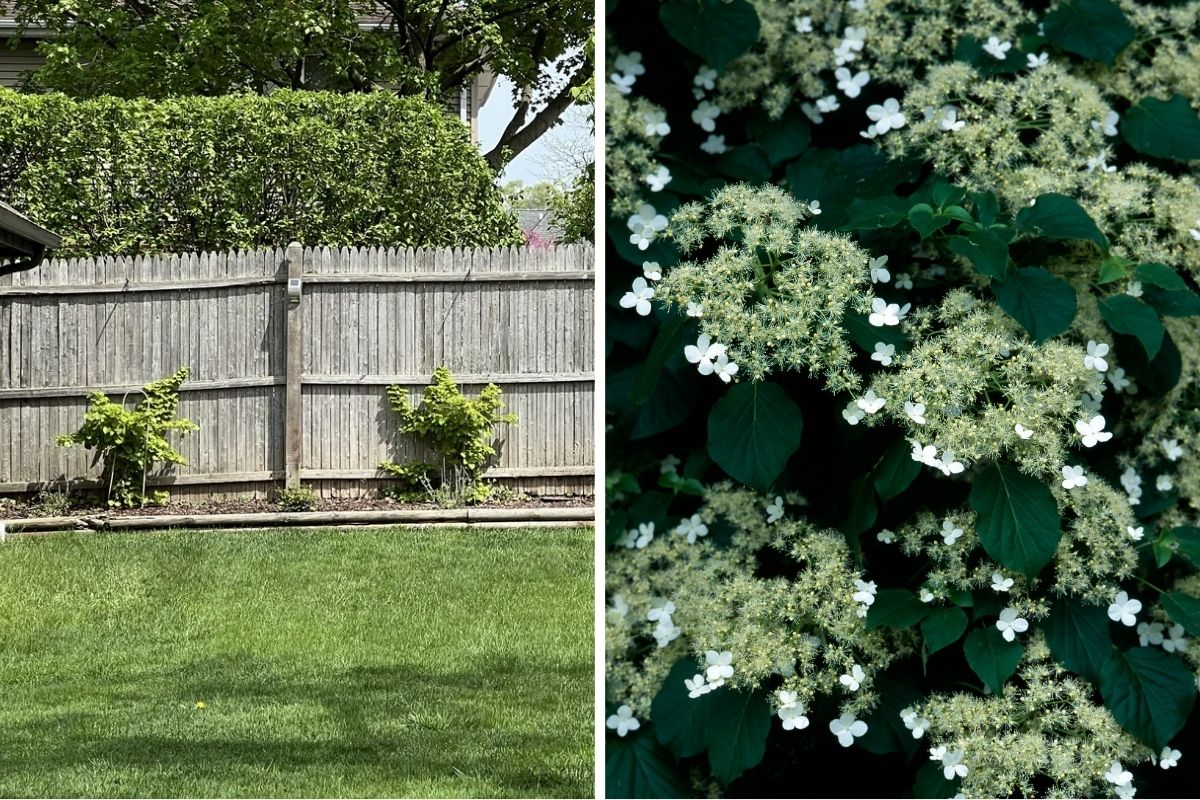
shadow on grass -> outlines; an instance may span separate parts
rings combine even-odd
[[[325,670],[309,664],[307,674],[294,675],[292,664],[231,655],[142,675],[107,675],[106,680],[41,686],[28,699],[43,715],[34,722],[0,716],[0,794],[21,796],[64,795],[386,796],[425,792],[482,796],[590,796],[592,791],[591,666],[584,660],[564,672],[512,659],[484,659],[467,671],[427,672],[410,664]],[[205,699],[206,710],[192,708],[195,699]]]

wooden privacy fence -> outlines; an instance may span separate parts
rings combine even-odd
[[[426,455],[415,441],[399,434],[385,394],[388,384],[406,385],[415,403],[438,365],[448,366],[468,396],[490,381],[499,384],[519,423],[499,430],[500,455],[487,476],[535,493],[591,493],[593,485],[594,331],[594,258],[591,246],[449,250],[299,248],[243,252],[52,260],[36,270],[0,279],[0,493],[31,492],[58,481],[98,477],[86,450],[56,448],[55,436],[79,428],[91,389],[136,401],[139,387],[187,365],[192,374],[181,390],[180,415],[198,423],[201,430],[177,441],[190,464],[150,479],[150,485],[170,485],[173,495],[266,495],[279,481],[310,484],[324,496],[352,495],[378,486],[380,460],[413,461]],[[299,279],[299,300],[289,299],[289,279]]]

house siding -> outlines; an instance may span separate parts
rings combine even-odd
[[[14,87],[18,86],[26,74],[44,63],[44,57],[35,50],[36,43],[27,41],[19,43],[16,49],[12,49],[9,42],[3,40],[0,44],[0,85],[7,87]]]

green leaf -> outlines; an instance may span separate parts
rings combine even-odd
[[[1182,357],[1169,331],[1163,337],[1161,348],[1154,359],[1147,359],[1143,346],[1133,346],[1131,339],[1117,339],[1116,344],[1118,361],[1136,380],[1140,390],[1158,397],[1165,396],[1178,382],[1182,373]],[[1147,504],[1144,497],[1142,506],[1136,507],[1140,509]]]
[[[662,370],[658,380],[648,400],[637,409],[637,415],[629,435],[631,440],[642,439],[676,427],[686,420],[693,407],[689,393],[690,377],[686,383],[675,369],[669,367]]]
[[[990,229],[981,229],[964,236],[956,236],[949,239],[948,246],[951,251],[968,259],[979,272],[990,277],[1003,280],[1008,276],[1008,243]]]
[[[1165,331],[1154,310],[1139,300],[1126,294],[1119,294],[1099,301],[1098,306],[1102,317],[1112,330],[1119,333],[1135,336],[1142,345],[1148,359],[1153,359],[1158,354]]]
[[[916,594],[904,589],[884,589],[877,592],[874,603],[869,607],[865,625],[868,630],[885,625],[900,628],[908,628],[917,624],[929,611],[929,607],[920,601]]]
[[[1022,208],[1017,214],[1016,225],[1021,232],[1053,239],[1092,241],[1106,251],[1108,247],[1108,241],[1094,221],[1076,201],[1064,194],[1048,193],[1037,197],[1033,205]]]
[[[932,195],[934,200],[940,209],[944,209],[948,206],[957,205],[961,203],[966,197],[966,190],[948,183],[936,183],[932,189]]]
[[[1067,0],[1050,12],[1044,20],[1044,29],[1047,39],[1065,51],[1112,65],[1117,55],[1134,40],[1136,31],[1113,0]]]
[[[736,180],[754,183],[767,180],[771,174],[771,167],[766,155],[759,147],[752,145],[741,145],[731,149],[719,158],[716,165],[718,172]]]
[[[926,239],[938,230],[950,223],[951,218],[939,214],[935,215],[933,208],[924,202],[911,207],[908,212],[907,218],[912,227],[919,233],[922,240]]]
[[[784,469],[788,459],[800,445],[802,422],[800,409],[779,386],[763,382],[749,382],[734,385],[726,395],[713,406],[708,423],[708,451],[714,461],[732,477],[755,488],[766,491]]]
[[[1134,278],[1144,283],[1143,294],[1144,301],[1162,315],[1182,317],[1200,315],[1200,296],[1196,295],[1173,269],[1166,265],[1158,263],[1139,264],[1134,271]]]
[[[1011,465],[994,463],[982,471],[975,480],[969,498],[970,505],[977,514],[977,532],[984,548],[991,557],[1004,566],[1017,571],[1031,578],[1052,558],[1062,535],[1058,508],[1050,489],[1037,479],[1024,475]]]
[[[771,723],[771,713],[765,692],[757,691],[750,693],[729,690],[714,692],[707,738],[710,764],[714,775],[727,785],[762,760]]]
[[[791,110],[779,119],[771,119],[765,114],[758,115],[747,124],[747,133],[765,153],[771,164],[776,165],[797,157],[809,146],[811,139],[810,127],[802,113],[796,110]]]
[[[1102,671],[1099,688],[1105,705],[1119,724],[1145,744],[1157,751],[1167,744],[1183,727],[1194,703],[1197,691],[1194,676],[1181,660],[1156,648],[1135,647],[1112,656]]]
[[[1077,298],[1074,289],[1067,283],[1039,267],[1025,267],[1010,271],[1008,280],[1002,281],[992,280],[991,288],[1000,306],[1029,332],[1035,342],[1039,343],[1069,329],[1074,319],[1077,308]]]
[[[1145,98],[1126,112],[1121,122],[1120,131],[1125,140],[1137,151],[1155,157],[1187,161],[1200,159],[1200,119],[1184,96],[1176,94],[1166,101],[1150,97]]]
[[[844,231],[871,230],[894,227],[906,218],[905,201],[892,197],[883,197],[870,199],[857,198],[850,204],[848,221],[839,228]]]
[[[1112,655],[1113,644],[1107,616],[1103,608],[1096,606],[1086,606],[1076,599],[1060,598],[1054,605],[1042,627],[1052,655],[1064,667],[1094,682],[1098,681],[1101,671]]]
[[[669,357],[678,353],[682,347],[684,329],[689,318],[680,315],[671,317],[660,326],[654,343],[637,373],[630,395],[630,404],[635,406],[643,403],[651,396],[663,371],[663,366]]]
[[[883,327],[877,327],[870,325],[868,315],[858,314],[848,310],[843,317],[843,326],[852,341],[866,352],[874,352],[875,343],[880,342],[893,345],[896,349],[897,355],[908,350],[909,344],[907,337],[896,327],[887,326]]]
[[[1097,282],[1100,285],[1104,285],[1126,277],[1129,273],[1128,268],[1130,262],[1126,259],[1116,256],[1110,256],[1102,261]]]
[[[1163,609],[1173,622],[1183,626],[1186,631],[1193,636],[1200,637],[1200,599],[1181,592],[1174,592],[1160,596],[1160,603]]]
[[[850,507],[846,516],[839,525],[839,530],[851,537],[856,537],[874,524],[878,513],[872,488],[868,475],[861,475],[852,482],[850,492]]]
[[[912,794],[913,798],[926,798],[940,800],[944,798],[952,798],[958,793],[956,781],[949,781],[945,779],[943,770],[940,764],[925,763],[916,772]]]
[[[914,706],[921,702],[923,697],[913,684],[906,680],[898,680],[883,672],[876,676],[873,687],[881,700],[870,715],[864,718],[868,726],[867,732],[855,742],[869,752],[879,754],[901,751],[910,759],[922,742],[913,738],[911,731],[905,726],[899,712],[907,707]]]
[[[677,798],[690,796],[691,790],[687,783],[679,773],[672,757],[655,739],[649,731],[644,728],[625,737],[609,736],[606,740],[606,792],[609,797],[638,798]]]
[[[882,500],[887,501],[901,493],[911,484],[918,474],[921,466],[920,462],[914,461],[911,456],[911,450],[906,440],[902,438],[897,440],[887,449],[873,471],[874,488]]]
[[[702,58],[719,72],[723,72],[726,64],[749,50],[758,39],[760,28],[758,16],[753,6],[745,0],[675,0],[663,3],[659,11],[660,20],[673,39]]]
[[[667,746],[676,757],[685,758],[699,754],[706,749],[711,716],[714,693],[705,694],[697,698],[690,698],[684,681],[703,671],[692,658],[682,658],[674,664],[651,704],[654,731],[659,742]]]
[[[968,622],[967,614],[957,607],[948,607],[933,610],[920,624],[920,628],[925,640],[928,654],[930,655],[958,640],[966,629]]]
[[[993,626],[983,629],[978,629],[969,634],[964,642],[963,651],[969,666],[996,695],[1002,693],[1004,683],[1016,670],[1024,651],[1022,646],[1018,641],[1006,642],[999,630]]]
[[[976,216],[982,226],[990,226],[997,221],[999,213],[999,204],[996,195],[992,192],[971,192],[970,197]]]
[[[1134,270],[1134,278],[1145,284],[1151,284],[1169,290],[1188,290],[1188,287],[1181,277],[1169,266],[1159,263],[1143,263],[1136,266]]]

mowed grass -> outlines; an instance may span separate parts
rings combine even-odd
[[[591,796],[593,792],[593,535],[590,529],[519,530],[391,529],[364,531],[208,532],[58,536],[13,540],[0,547],[0,794],[6,796],[417,797]]]

